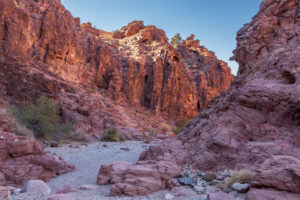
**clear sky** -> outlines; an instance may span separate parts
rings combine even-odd
[[[184,39],[192,33],[200,40],[200,45],[203,45],[210,50],[214,51],[219,59],[226,61],[232,69],[232,73],[236,73],[238,68],[238,64],[229,60],[236,45],[236,32],[246,23],[250,22],[252,17],[257,13],[260,4],[262,0],[61,0],[64,6],[70,11],[74,17],[80,17],[82,22],[90,22],[98,28],[107,31],[113,31],[119,29],[123,26],[134,20],[143,20],[145,25],[154,25],[166,31],[167,36],[171,38],[175,33],[179,32]]]

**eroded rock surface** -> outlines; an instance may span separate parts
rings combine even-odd
[[[239,62],[240,67],[236,81],[230,89],[224,94],[215,99],[213,104],[187,125],[179,137],[183,141],[188,154],[188,163],[197,168],[205,170],[231,168],[252,168],[256,164],[261,164],[267,159],[275,155],[288,155],[299,159],[300,152],[299,117],[300,93],[300,66],[298,61],[300,56],[300,40],[298,36],[300,29],[300,22],[299,1],[293,0],[270,1],[266,0],[261,3],[260,11],[253,19],[251,23],[245,25],[237,34],[237,47],[234,58]]]
[[[300,28],[300,2],[296,0],[282,0],[276,1],[264,0],[257,15],[237,33],[237,46],[233,58],[239,63],[240,67],[235,81],[231,88],[223,94],[213,100],[212,104],[196,118],[189,122],[180,134],[179,139],[183,141],[187,156],[187,164],[197,169],[206,170],[217,170],[241,168],[247,168],[258,172],[254,182],[254,186],[269,187],[284,191],[299,193],[300,184],[299,177],[300,141],[299,111],[300,101],[300,40],[299,36]]]
[[[1,94],[12,104],[18,104],[23,101],[33,101],[42,95],[49,96],[57,100],[61,108],[61,116],[66,120],[73,122],[79,131],[87,134],[90,138],[99,137],[107,130],[111,128],[117,128],[131,139],[137,139],[144,138],[143,132],[154,129],[161,122],[195,116],[201,110],[207,106],[211,98],[229,87],[233,79],[227,64],[217,59],[213,53],[202,47],[190,37],[181,46],[178,50],[168,43],[168,39],[164,31],[153,26],[145,26],[142,21],[135,21],[125,26],[121,30],[110,33],[93,28],[90,23],[81,24],[79,18],[73,18],[70,12],[63,7],[59,0],[52,1],[34,0],[1,0],[0,29],[0,66],[0,82]]]
[[[23,186],[24,183],[29,180],[34,180],[38,179],[48,181],[56,176],[74,171],[75,167],[55,157],[48,155],[46,155],[41,144],[35,140],[36,139],[21,136],[17,136],[12,132],[11,125],[6,121],[0,120],[0,185],[8,185]]]

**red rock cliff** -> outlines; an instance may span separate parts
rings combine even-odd
[[[262,178],[258,179],[255,184],[259,186],[274,187],[280,190],[299,192],[296,188],[300,186],[300,176],[292,174],[300,172],[293,167],[300,160],[300,65],[299,61],[300,55],[300,40],[299,36],[300,28],[300,2],[295,0],[282,0],[278,1],[264,0],[261,5],[259,12],[253,19],[251,23],[246,24],[237,34],[237,46],[233,58],[241,65],[235,82],[227,92],[215,99],[211,106],[190,122],[178,137],[185,142],[185,149],[189,152],[188,163],[199,169],[206,170],[230,168],[245,168],[256,169],[262,164],[262,169],[258,170]],[[275,180],[265,174],[277,175],[284,173],[284,167],[289,167],[294,172],[286,173],[285,177],[293,178],[294,186],[282,189],[280,185],[287,180]],[[273,174],[265,170],[271,170],[274,165],[277,171]]]
[[[229,87],[233,78],[226,63],[218,60],[213,53],[202,47],[190,37],[177,49],[170,45],[164,31],[153,26],[144,26],[143,21],[135,21],[122,28],[121,30],[110,33],[93,28],[90,23],[81,24],[79,18],[74,18],[62,5],[59,0],[50,1],[40,0],[0,0],[0,41],[0,84],[3,89],[1,93],[12,103],[17,103],[26,100],[34,100],[41,95],[53,96],[61,103],[61,116],[74,122],[77,128],[92,135],[98,135],[105,129],[112,127],[117,127],[131,132],[149,130],[160,124],[157,116],[161,116],[168,120],[194,116],[201,110],[207,106],[211,98]]]

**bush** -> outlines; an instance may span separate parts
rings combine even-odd
[[[173,46],[177,46],[182,40],[182,38],[179,33],[176,33],[174,37],[171,38],[171,43]]]
[[[34,137],[34,133],[23,125],[18,122],[9,110],[5,109],[0,109],[0,119],[4,119],[4,120],[8,121],[11,126],[12,129],[16,135],[30,137]]]
[[[42,96],[37,100],[36,104],[28,102],[24,104],[24,106],[20,109],[13,109],[13,113],[17,120],[26,127],[34,132],[35,137],[48,140],[52,139],[55,133],[69,133],[72,129],[72,125],[69,123],[62,123],[62,122],[58,114],[58,107],[53,100],[47,97]]]
[[[161,133],[171,132],[173,128],[172,126],[166,123],[160,123],[158,128]]]
[[[232,177],[228,177],[223,181],[225,181],[224,186],[224,188],[229,189],[235,183],[250,183],[253,178],[254,174],[253,172],[247,169],[241,169],[243,170],[235,171],[234,170]]]
[[[115,129],[110,129],[112,130],[108,130],[101,139],[101,141],[112,142],[117,142],[124,141],[124,139],[122,135]]]
[[[177,126],[173,128],[173,132],[177,135],[178,134],[182,131],[184,127],[190,119],[187,117],[186,117],[182,119],[177,123]]]

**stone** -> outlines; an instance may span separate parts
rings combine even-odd
[[[176,179],[178,180],[180,184],[185,185],[189,185],[190,186],[195,184],[196,180],[194,178],[188,177],[182,177],[184,178],[180,178]]]
[[[50,145],[50,147],[52,147],[56,148],[60,145],[56,142],[51,142]]]
[[[193,187],[197,193],[202,194],[204,194],[206,190],[203,186],[197,185],[193,186]]]
[[[221,191],[218,192],[213,193],[209,193],[208,196],[208,200],[235,200],[230,196]]]
[[[173,199],[174,197],[174,196],[168,193],[166,194],[165,195],[165,199]]]
[[[138,196],[150,194],[167,188],[169,181],[180,176],[182,168],[177,165],[176,162],[169,160],[169,157],[167,156],[164,161],[164,157],[157,161],[151,160],[147,160],[139,161],[134,165],[129,163],[123,162],[116,162],[109,165],[102,165],[99,171],[97,183],[101,185],[108,184],[112,184],[110,188],[110,196],[118,196],[122,195],[131,196]]]
[[[268,159],[261,165],[256,169],[256,175],[251,183],[254,187],[261,187],[274,188],[278,190],[287,191],[289,192],[300,193],[300,160],[290,156],[280,155],[276,155]]]
[[[51,190],[48,185],[44,182],[40,180],[30,180],[28,181],[27,181],[22,189],[22,192],[25,192],[34,195],[39,195],[39,196],[51,194]]]
[[[0,197],[1,199],[5,199],[9,197],[11,193],[10,189],[7,187],[0,186]]]
[[[73,189],[72,188],[68,183],[67,185],[65,185],[61,188],[56,191],[56,194],[64,194],[76,191]]]
[[[5,184],[5,178],[4,174],[0,172],[0,186],[4,186]]]
[[[300,198],[300,194],[286,192],[284,191],[278,191],[270,189],[261,189],[251,188],[247,194],[246,197],[247,200],[299,200]]]
[[[74,142],[70,143],[69,147],[72,148],[79,148],[80,146],[80,144],[78,143],[77,143]]]
[[[96,190],[98,188],[97,185],[81,185],[80,188],[82,190]]]
[[[128,148],[120,148],[120,150],[126,151],[130,151],[130,149]]]
[[[168,188],[171,189],[174,187],[180,186],[180,184],[178,180],[176,179],[172,179],[166,182]]]
[[[51,195],[47,200],[75,200],[75,199],[72,194],[53,194],[55,195]]]
[[[204,173],[203,178],[203,179],[207,181],[211,181],[215,179],[216,179],[216,174],[208,172],[206,173]]]
[[[232,185],[232,189],[240,193],[245,193],[249,190],[250,186],[248,183],[243,184],[239,183],[235,183]]]

